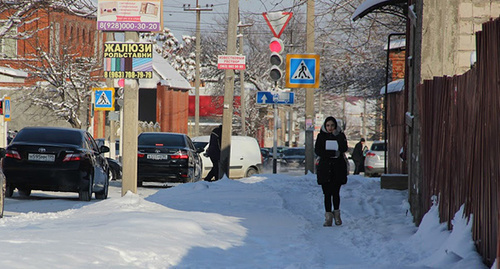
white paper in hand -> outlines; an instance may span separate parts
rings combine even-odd
[[[325,149],[328,150],[338,150],[338,144],[336,140],[327,140],[325,145]]]

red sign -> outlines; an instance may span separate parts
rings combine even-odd
[[[244,70],[245,68],[245,56],[237,55],[219,55],[218,58],[218,69],[231,69]]]

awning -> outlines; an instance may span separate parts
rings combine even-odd
[[[406,4],[407,0],[366,0],[360,5],[358,7],[353,14],[351,18],[354,22],[355,21],[374,11],[378,9],[382,9],[387,6],[398,6],[402,4]]]
[[[393,93],[402,91],[404,88],[404,79],[401,79],[393,81],[389,83],[387,89],[388,87],[387,93]],[[385,86],[383,86],[380,91],[380,94],[383,95],[385,94]]]

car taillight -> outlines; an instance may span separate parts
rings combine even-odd
[[[372,157],[376,156],[376,154],[371,152],[369,152],[365,155],[368,156]]]
[[[190,157],[186,154],[177,154],[169,156],[172,158],[170,159],[187,159]]]
[[[5,157],[8,158],[21,159],[21,157],[19,153],[17,151],[13,150],[7,150],[6,153]]]
[[[139,158],[144,158],[145,156],[145,154],[143,153],[138,153],[137,156]]]
[[[83,155],[84,154],[78,153],[72,153],[70,154],[66,154],[66,155],[63,160],[63,162],[74,161],[80,161],[82,159]]]
[[[180,151],[179,151],[174,154],[170,155],[170,158],[173,159],[188,159],[189,157],[189,156],[186,151],[182,151],[184,150]]]

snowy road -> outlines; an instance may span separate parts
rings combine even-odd
[[[407,214],[406,191],[380,190],[380,178],[365,178],[361,176],[349,176],[349,182],[341,190],[342,226],[322,227],[324,215],[322,194],[314,175],[263,174],[239,180],[223,179],[214,183],[202,182],[184,184],[169,188],[146,186],[138,189],[138,194],[128,194],[122,198],[120,182],[112,182],[109,199],[102,201],[81,202],[76,193],[33,192],[31,198],[23,199],[15,196],[6,200],[4,217],[0,222],[0,268],[133,268],[355,268],[385,269],[399,268],[425,269],[432,268],[484,268],[471,240],[470,229],[460,218],[455,221],[456,232],[452,234],[437,222],[437,212],[432,210],[424,219],[418,231],[412,222],[412,216]]]

